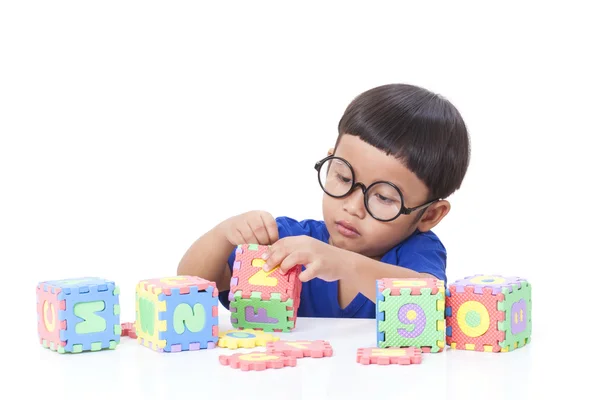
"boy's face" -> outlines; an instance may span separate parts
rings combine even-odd
[[[365,207],[364,193],[357,187],[354,191],[342,198],[335,198],[323,193],[323,210],[324,220],[330,235],[330,244],[374,258],[380,258],[390,249],[408,237],[416,228],[425,231],[436,225],[449,211],[448,201],[439,201],[430,206],[422,217],[418,218],[420,210],[414,211],[409,215],[401,215],[392,221],[384,222],[377,220],[370,215]],[[401,190],[405,207],[409,208],[418,206],[429,201],[427,187],[417,176],[406,168],[401,161],[352,135],[343,135],[340,139],[334,155],[349,162],[355,174],[355,181],[363,183],[366,187],[377,181],[385,181],[393,183]],[[372,211],[397,204],[397,196],[390,192],[379,191],[373,196],[369,194],[369,204],[373,204]],[[338,174],[336,185],[350,180],[343,178],[347,174]],[[332,162],[329,175],[331,176],[334,166]]]

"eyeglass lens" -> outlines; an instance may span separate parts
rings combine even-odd
[[[370,187],[365,194],[367,208],[372,215],[376,218],[384,220],[393,218],[398,215],[402,207],[402,199],[401,195],[395,187],[387,183],[381,182]],[[319,178],[321,185],[326,193],[334,197],[342,197],[348,194],[352,189],[354,184],[352,171],[347,163],[339,159],[333,158],[325,162],[321,167],[319,174]]]

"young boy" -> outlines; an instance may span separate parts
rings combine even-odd
[[[181,260],[177,273],[181,275],[196,275],[216,282],[221,303],[229,309],[228,293],[236,245],[247,243],[272,245],[265,257],[265,270],[279,265],[284,272],[296,265],[304,265],[299,279],[303,282],[298,317],[375,318],[376,279],[385,277],[396,278],[433,277],[446,281],[446,248],[431,230],[449,213],[450,205],[446,198],[460,187],[467,170],[470,158],[470,142],[467,130],[459,112],[449,101],[423,88],[402,84],[391,84],[374,88],[361,94],[350,103],[339,123],[337,141],[326,157],[316,163],[318,182],[323,190],[323,220],[309,220],[299,221],[286,217],[275,218],[266,211],[252,211],[227,219],[196,240]]]

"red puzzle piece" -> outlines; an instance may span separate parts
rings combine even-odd
[[[474,293],[474,286],[469,286],[465,287],[463,292],[458,291],[456,285],[450,285],[449,289],[450,295],[446,297],[446,306],[451,308],[452,314],[446,317],[447,325],[452,328],[452,336],[447,336],[446,341],[448,345],[461,349],[465,349],[467,344],[473,345],[473,349],[479,351],[484,351],[489,346],[493,352],[499,352],[501,349],[499,343],[505,340],[505,332],[498,330],[498,322],[505,320],[505,312],[498,310],[498,303],[504,301],[504,295],[500,293],[494,295],[492,288],[486,287],[482,289],[482,294]],[[473,337],[469,336],[462,331],[460,327],[460,321],[457,319],[461,306],[468,302],[476,302],[486,309],[489,316],[489,324],[488,328],[478,333],[480,335]]]
[[[135,328],[135,322],[133,323],[128,322],[126,323],[122,323],[121,326],[121,336],[127,336],[133,339],[137,339],[137,336]]]
[[[292,356],[297,358],[310,357],[314,358],[331,357],[333,353],[333,350],[329,342],[321,340],[317,340],[315,341],[280,341],[267,343],[266,347],[267,349],[267,353],[281,353],[288,356]]]
[[[382,348],[375,347],[371,348],[359,348],[357,351],[357,362],[364,365],[375,364],[382,365],[397,364],[401,365],[420,364],[422,360],[422,353],[421,349],[414,347],[396,347]]]
[[[254,370],[257,371],[261,371],[269,368],[274,369],[282,368],[288,366],[293,367],[297,365],[297,361],[295,357],[291,357],[280,353],[252,352],[248,353],[236,353],[230,356],[222,355],[219,358],[219,362],[223,365],[228,365],[236,369],[240,369],[244,371]]]
[[[262,256],[270,247],[263,245],[243,244],[236,249],[236,255],[232,270],[233,269],[230,292],[234,293],[241,290],[243,298],[250,298],[252,292],[261,292],[263,301],[271,299],[271,293],[280,293],[282,302],[286,301],[291,296],[295,301],[300,295],[301,283],[298,278],[301,269],[300,265],[291,269],[284,275],[278,266],[267,273],[262,268],[265,262]]]
[[[38,328],[39,340],[41,344],[45,342],[53,349],[66,346],[66,341],[60,340],[60,333],[67,329],[65,319],[59,320],[59,311],[66,311],[66,300],[57,300],[62,289],[45,284],[38,284],[37,289],[37,300]]]

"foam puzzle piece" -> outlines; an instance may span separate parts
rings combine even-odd
[[[83,277],[79,278],[40,282],[37,286],[37,312],[39,340],[43,347],[48,348],[59,353],[80,353],[84,351],[96,351],[104,349],[115,349],[120,342],[121,330],[120,319],[119,290],[114,281],[96,277]]]
[[[135,329],[135,323],[127,322],[125,323],[121,323],[121,336],[128,336],[129,338],[136,339],[137,335]]]
[[[253,348],[259,346],[264,346],[271,342],[278,341],[280,338],[259,330],[247,329],[242,330],[231,330],[219,333],[218,347],[233,349],[242,348]]]
[[[291,297],[286,301],[281,301],[281,295],[278,293],[272,293],[269,300],[263,300],[261,293],[257,292],[252,293],[250,298],[242,298],[240,291],[234,294],[234,301],[230,302],[231,320],[233,327],[259,330],[263,330],[269,332],[289,332],[294,328],[293,313],[293,303]]]
[[[377,338],[378,347],[382,348],[391,347],[418,347],[424,352],[430,352],[435,353],[443,351],[445,347],[445,300],[444,281],[432,278],[422,278],[394,279],[387,278],[377,280],[377,300],[376,304]]]
[[[267,353],[279,353],[297,358],[301,358],[305,357],[316,358],[331,357],[333,354],[333,349],[329,342],[323,340],[307,341],[297,340],[299,341],[282,341],[267,343],[266,347],[267,349]]]
[[[279,332],[283,331],[287,332],[295,328],[302,286],[298,277],[301,271],[301,266],[296,266],[283,275],[278,265],[267,273],[262,269],[266,261],[261,257],[268,250],[269,246],[253,244],[244,244],[237,247],[234,261],[229,294],[231,317],[231,324],[237,328],[248,328]]]
[[[161,352],[175,352],[215,348],[218,338],[218,292],[215,283],[195,276],[176,276],[164,278],[147,280],[139,282],[136,289],[136,323],[135,328],[139,343],[153,350]]]
[[[295,367],[297,364],[297,358],[288,356],[278,353],[252,352],[250,353],[236,353],[230,356],[222,355],[219,357],[219,361],[222,365],[229,366],[235,369],[239,369],[243,371],[248,371],[252,370],[257,371],[262,371],[268,369],[279,369],[285,367]]]
[[[375,347],[371,348],[359,348],[357,351],[357,363],[365,365],[373,364],[382,365],[398,364],[399,365],[420,364],[422,361],[422,351],[420,348],[412,347],[396,347],[384,348]]]
[[[508,352],[524,346],[530,341],[531,333],[531,284],[525,279],[518,277],[507,277],[499,275],[487,275],[479,274],[462,279],[450,284],[446,292],[446,318],[447,324],[446,341],[453,349],[489,352]]]

